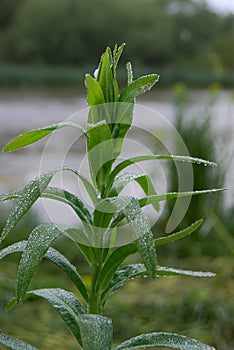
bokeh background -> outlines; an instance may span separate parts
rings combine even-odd
[[[174,244],[158,250],[159,264],[217,272],[216,278],[206,280],[202,279],[162,278],[155,281],[139,280],[130,282],[107,306],[106,315],[113,317],[116,343],[138,333],[163,330],[182,333],[209,343],[219,350],[231,350],[234,346],[234,228],[233,169],[234,87],[234,7],[231,1],[218,1],[180,0],[16,0],[0,0],[0,143],[1,147],[13,137],[26,130],[59,122],[87,106],[84,83],[85,72],[93,73],[96,68],[100,55],[106,47],[125,42],[126,46],[118,71],[121,85],[126,81],[125,65],[130,59],[134,69],[134,77],[155,72],[160,74],[160,82],[151,92],[138,100],[141,105],[158,111],[176,128],[183,139],[191,155],[217,162],[218,168],[194,167],[194,190],[216,187],[230,187],[226,193],[192,199],[188,212],[178,228],[182,228],[199,218],[205,218],[203,227],[190,237]],[[0,265],[0,330],[25,340],[42,349],[77,349],[77,345],[53,310],[45,302],[37,301],[27,302],[6,314],[4,307],[13,294],[19,256],[5,258]],[[11,191],[23,186],[27,180],[38,175],[44,145],[43,141],[29,148],[14,153],[0,155],[0,193]],[[33,281],[33,288],[46,286],[73,289],[67,280],[49,262],[43,262]],[[25,238],[38,223],[48,220],[40,202],[15,229],[5,244]],[[72,262],[79,266],[79,271],[87,276],[88,270],[81,258],[77,255],[68,241],[62,239],[55,244],[61,252],[68,252]],[[49,149],[49,165],[59,161],[64,143],[72,136],[66,131],[57,146]],[[154,227],[155,235],[164,235],[168,216],[174,204],[169,202]],[[72,147],[68,161],[77,168],[84,154],[81,143]],[[172,165],[166,169],[168,190],[177,190],[177,171]],[[1,204],[0,227],[3,227],[11,206]],[[152,120],[151,132],[156,135],[168,137],[166,132]],[[160,146],[157,142],[150,147],[160,154]],[[59,213],[65,209],[58,207]]]

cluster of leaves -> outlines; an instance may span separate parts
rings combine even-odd
[[[116,68],[124,47],[123,43],[118,49],[116,45],[112,53],[108,47],[101,57],[100,63],[94,77],[88,74],[85,80],[88,93],[88,103],[90,107],[86,130],[73,122],[65,122],[24,133],[5,146],[4,152],[14,151],[41,139],[62,127],[73,127],[86,136],[91,181],[78,171],[68,167],[57,168],[45,173],[28,183],[22,190],[6,195],[0,195],[0,201],[17,200],[16,204],[10,213],[1,235],[1,241],[6,237],[39,197],[47,198],[62,202],[68,205],[74,210],[81,222],[82,227],[66,227],[52,222],[37,226],[30,234],[27,241],[16,242],[0,251],[0,259],[14,252],[23,252],[19,263],[15,298],[8,303],[8,309],[28,298],[36,296],[47,300],[63,319],[80,346],[85,350],[110,350],[112,346],[112,321],[103,315],[103,309],[109,297],[130,280],[142,276],[153,278],[157,276],[196,276],[200,277],[213,276],[213,273],[198,272],[171,268],[157,265],[156,247],[182,238],[196,230],[203,221],[199,220],[183,230],[162,238],[153,238],[149,220],[142,208],[151,204],[157,212],[159,208],[159,201],[217,191],[219,190],[208,190],[189,192],[157,194],[148,175],[122,172],[131,164],[149,160],[168,160],[198,163],[213,166],[214,163],[191,157],[164,155],[140,156],[126,159],[115,164],[121,152],[123,142],[132,123],[134,103],[136,96],[149,90],[158,80],[158,75],[154,74],[133,80],[131,65],[127,63],[128,84],[120,93],[116,77]],[[115,350],[164,346],[180,349],[193,350],[209,350],[213,348],[195,340],[176,334],[164,332],[154,332],[132,338],[115,347]],[[80,296],[79,300],[75,294],[60,288],[48,288],[28,291],[29,285],[39,264],[45,258],[51,260],[71,279]],[[77,270],[64,255],[50,246],[62,234],[70,238],[89,264],[91,284],[88,288]],[[83,200],[64,189],[48,186],[54,175],[60,171],[70,171],[81,180],[93,204],[92,212],[86,205]],[[12,349],[35,349],[35,348],[0,332],[0,343]],[[121,246],[116,246],[119,225],[127,224],[133,235],[132,242]],[[122,196],[121,191],[132,181],[138,182],[146,196],[139,199],[132,196]],[[137,252],[141,255],[142,263],[124,265],[125,258]]]

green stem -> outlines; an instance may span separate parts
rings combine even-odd
[[[90,295],[88,312],[92,314],[101,314],[102,312],[101,301],[100,294],[97,290],[96,292],[96,284],[98,277],[100,273],[100,265],[93,265],[91,275],[91,286]]]

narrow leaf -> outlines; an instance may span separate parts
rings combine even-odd
[[[13,337],[0,332],[0,344],[1,344],[13,350],[38,350],[38,349],[30,345],[25,342],[20,340]]]
[[[144,174],[124,173],[119,174],[121,175],[116,176],[110,195],[110,197],[115,196],[117,196],[127,185],[133,181],[137,182],[140,186],[147,196],[151,196],[156,195],[156,191],[155,190],[152,182],[149,176]],[[153,203],[151,203],[158,212],[159,209],[159,204],[157,199],[157,197]]]
[[[66,126],[70,126],[75,128],[77,129],[85,135],[86,135],[86,130],[77,124],[72,122],[62,122],[57,124],[56,124],[38,129],[32,130],[22,134],[18,136],[7,144],[3,149],[3,152],[9,152],[22,148],[35,142],[41,139],[50,134],[56,130]]]
[[[42,197],[43,197],[56,200],[64,203],[70,205],[82,221],[89,223],[91,223],[92,219],[91,215],[89,211],[84,204],[78,197],[71,193],[65,190],[55,187],[47,187],[43,193],[42,192]]]
[[[97,80],[100,84],[104,95],[105,101],[106,103],[110,102],[114,102],[113,78],[112,67],[111,69],[112,63],[112,61],[110,48],[107,48],[105,52],[102,54],[100,63],[98,71],[98,75]]]
[[[41,175],[41,176],[36,178],[28,183],[20,193],[20,195],[15,207],[11,211],[1,235],[0,239],[0,243],[10,232],[19,221],[27,212],[32,206],[36,200],[40,197],[42,193],[48,185],[52,178],[55,173],[63,169],[57,168]]]
[[[148,276],[148,273],[144,265],[145,264],[132,264],[119,268],[114,275],[105,291],[103,292],[102,297],[103,301],[106,302],[108,298],[119,290],[123,286],[129,281],[140,277],[144,277]],[[179,269],[175,268],[166,267],[157,265],[157,269],[156,272],[157,276],[170,276],[193,277],[200,277],[202,278],[213,277],[216,275],[211,272],[195,271]]]
[[[44,257],[48,259],[58,266],[69,278],[74,284],[77,288],[81,294],[83,296],[84,300],[88,302],[88,294],[85,286],[83,281],[81,277],[77,271],[75,266],[71,264],[69,260],[59,252],[53,248],[49,248]],[[27,241],[21,241],[16,243],[15,243],[5,248],[0,251],[0,260],[6,256],[13,253],[22,252],[24,251],[27,245]]]
[[[81,333],[83,349],[87,350],[110,350],[112,346],[112,323],[111,319],[98,315],[90,314],[87,314],[79,316],[79,322]]]
[[[158,346],[168,347],[177,349],[186,350],[215,350],[214,348],[205,344],[190,338],[180,335],[171,333],[161,332],[156,333],[143,334],[136,337],[130,339],[124,342],[118,346],[114,348],[114,350],[131,349],[142,349],[142,347],[146,348]]]
[[[34,295],[42,298],[48,301],[52,306],[58,313],[64,321],[68,328],[78,341],[81,346],[82,344],[80,329],[78,320],[78,316],[86,313],[85,309],[79,300],[75,297],[73,293],[57,288],[51,288],[49,289],[41,289],[29,291],[26,296]]]
[[[197,195],[213,193],[224,191],[227,189],[225,188],[221,188],[219,189],[198,190],[196,191],[178,192],[174,192],[158,195],[149,196],[144,198],[139,199],[139,203],[141,207],[143,207],[149,204],[155,203],[155,201],[159,201],[158,202],[170,199],[175,199],[180,198]]]
[[[198,158],[184,156],[168,155],[145,155],[141,156],[140,156],[129,158],[125,160],[120,163],[115,167],[110,175],[110,176],[106,192],[108,194],[113,184],[113,182],[115,178],[122,170],[131,165],[142,161],[155,160],[170,160],[200,164],[212,166],[216,166],[216,164],[212,162],[211,162]]]
[[[9,200],[14,200],[19,198],[21,193],[20,191],[16,191],[18,192],[13,192],[9,194],[1,194],[0,197],[0,202],[6,201]]]
[[[42,260],[45,254],[55,239],[64,232],[60,226],[52,223],[43,224],[36,227],[29,236],[27,245],[22,255],[19,265],[17,280],[16,289],[16,298],[18,303],[22,302],[31,280],[36,269]]]
[[[154,242],[156,246],[165,244],[170,243],[176,240],[181,239],[192,233],[200,227],[203,222],[203,220],[201,219],[199,220],[198,220],[188,227],[180,231],[170,235],[166,237],[163,237],[155,239]]]
[[[143,93],[144,93],[152,88],[158,80],[160,75],[154,74],[151,75],[143,76],[131,83],[125,88],[122,91],[119,98],[119,102],[133,102],[134,98]]]
[[[121,211],[122,211],[128,220],[131,227],[132,227],[136,241],[137,248],[140,253],[146,267],[151,278],[155,278],[156,268],[156,252],[154,244],[153,233],[152,235],[150,224],[148,219],[141,209],[137,199],[130,197],[119,197],[110,201]]]

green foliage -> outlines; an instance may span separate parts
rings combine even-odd
[[[81,221],[82,227],[67,227],[51,223],[42,224],[34,228],[26,241],[18,242],[1,250],[0,259],[14,252],[23,252],[19,264],[16,285],[16,297],[7,305],[10,308],[30,297],[39,297],[48,301],[66,323],[67,327],[84,350],[110,350],[112,346],[112,321],[103,315],[105,305],[110,296],[131,279],[142,276],[149,276],[152,280],[157,276],[168,276],[172,275],[202,277],[212,276],[213,274],[159,266],[157,260],[156,247],[182,238],[190,234],[201,225],[201,221],[197,221],[185,229],[161,239],[154,238],[148,217],[142,209],[149,204],[153,204],[155,210],[159,211],[159,201],[167,199],[215,192],[221,190],[211,189],[202,191],[169,193],[157,195],[152,182],[146,174],[141,175],[123,172],[131,164],[149,160],[165,160],[185,162],[214,166],[216,164],[197,158],[167,155],[142,156],[131,158],[114,165],[121,152],[123,142],[128,131],[132,124],[133,109],[136,96],[149,90],[159,80],[156,73],[133,80],[130,64],[127,68],[128,85],[119,92],[116,68],[124,46],[119,47],[115,46],[113,53],[108,47],[101,58],[95,78],[86,75],[86,84],[90,106],[87,130],[74,123],[61,123],[41,129],[29,131],[19,136],[5,146],[3,152],[13,151],[37,141],[63,126],[71,126],[87,136],[87,147],[91,182],[79,172],[68,167],[58,168],[45,173],[33,180],[21,190],[8,195],[1,195],[1,201],[18,200],[10,213],[1,235],[1,242],[5,239],[14,227],[32,206],[40,196],[63,202],[72,207]],[[116,349],[167,346],[178,349],[201,350],[210,350],[214,348],[190,338],[176,334],[162,332],[145,334],[128,340],[116,347]],[[81,302],[74,294],[63,289],[53,288],[28,290],[37,268],[45,256],[64,271],[82,297]],[[88,287],[69,260],[50,246],[61,234],[70,237],[78,252],[82,254],[90,266],[90,286]],[[69,192],[48,186],[56,172],[65,170],[71,172],[81,180],[94,206],[93,211],[87,208],[81,199]],[[141,199],[121,195],[121,191],[132,179],[139,182],[145,194]],[[120,225],[127,225],[129,231],[132,231],[132,243],[116,247]],[[140,255],[143,264],[123,264],[125,260],[135,253]],[[15,344],[23,344],[1,334],[0,343],[10,347]]]

